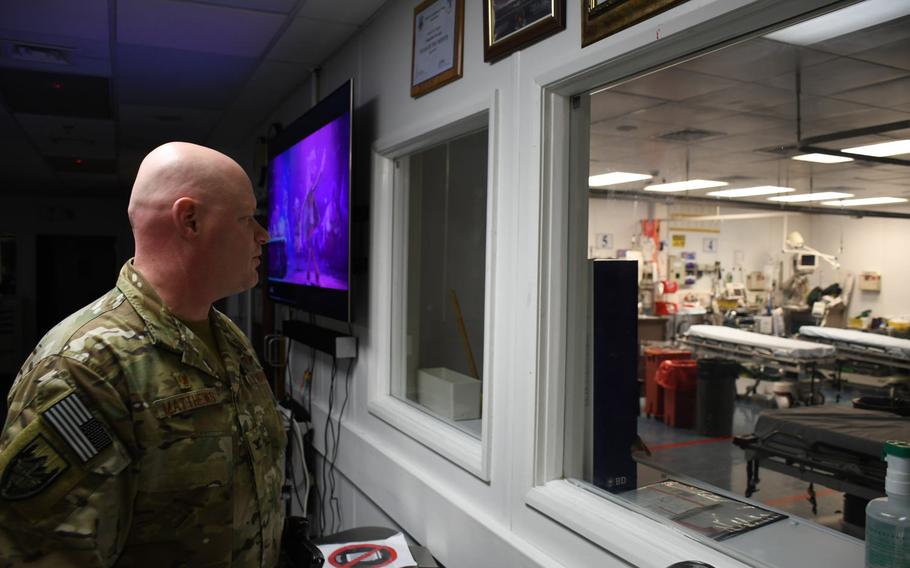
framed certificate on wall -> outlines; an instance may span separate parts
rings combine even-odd
[[[416,98],[426,94],[461,77],[463,65],[464,7],[464,0],[423,0],[414,10],[412,53],[411,96]]]
[[[582,48],[612,34],[634,25],[682,3],[688,0],[582,0]]]

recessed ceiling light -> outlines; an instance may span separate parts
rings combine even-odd
[[[748,197],[793,192],[795,188],[772,186],[757,186],[755,187],[738,188],[711,192],[707,194],[716,197]]]
[[[675,192],[726,186],[729,184],[727,182],[698,179],[692,180],[650,185],[644,188],[645,191],[663,192]]]
[[[829,164],[834,163],[839,163],[853,161],[853,158],[828,154],[816,153],[811,153],[809,154],[798,155],[791,158],[794,160]]]
[[[895,19],[910,13],[910,3],[891,0],[868,0],[795,25],[781,29],[765,36],[769,39],[796,45],[809,45],[847,34],[862,29]]]
[[[853,194],[840,192],[828,191],[830,192],[822,192],[805,194],[791,195],[785,195],[770,197],[767,200],[782,202],[805,202],[831,200],[853,197]]]
[[[823,205],[847,207],[854,206],[891,204],[907,202],[909,200],[905,198],[889,197],[872,197],[870,198],[861,198],[844,200],[826,201],[822,202]]]
[[[908,139],[856,147],[843,149],[842,152],[876,157],[885,157],[903,154],[910,153],[910,139]]]
[[[603,187],[651,179],[653,175],[625,172],[610,172],[604,174],[594,175],[589,177],[589,187]]]

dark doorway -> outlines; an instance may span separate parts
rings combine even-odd
[[[37,340],[64,318],[93,301],[112,288],[115,284],[118,268],[116,261],[116,237],[104,236],[37,235],[36,247],[37,259],[36,324]]]

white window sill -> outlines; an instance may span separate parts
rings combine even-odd
[[[624,506],[593,494],[567,480],[562,479],[549,482],[545,485],[533,488],[526,494],[525,501],[527,505],[634,566],[664,568],[682,560],[697,560],[708,563],[716,568],[727,567],[744,567],[750,565],[738,561],[728,555],[713,549],[675,528],[662,524]]]
[[[482,480],[489,482],[489,462],[481,440],[459,428],[416,408],[412,405],[389,395],[381,395],[369,400],[369,410],[372,414],[421,443]]]

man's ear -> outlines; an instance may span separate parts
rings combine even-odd
[[[172,220],[179,234],[185,238],[193,238],[199,234],[198,217],[199,211],[198,204],[195,200],[189,197],[182,197],[176,200],[172,206],[171,212]]]

